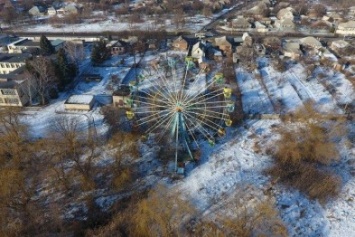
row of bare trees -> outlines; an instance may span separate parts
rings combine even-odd
[[[98,189],[113,192],[128,187],[135,176],[131,161],[140,155],[137,145],[138,138],[134,135],[118,133],[109,140],[107,144],[96,137],[96,133],[91,129],[83,128],[79,118],[63,116],[54,120],[51,132],[45,139],[38,139],[34,140],[30,138],[26,124],[22,122],[19,108],[8,108],[0,111],[0,174],[1,185],[0,190],[0,236],[36,236],[40,234],[48,235],[52,233],[65,233],[76,228],[71,221],[65,218],[66,206],[83,203],[88,206],[93,197],[92,192]],[[106,145],[111,148],[111,165],[103,166],[98,162]]]
[[[30,104],[32,104],[33,98],[33,90],[37,91],[40,104],[44,105],[52,98],[56,96],[58,90],[63,90],[65,86],[73,80],[77,71],[77,65],[79,65],[84,56],[84,50],[82,45],[70,42],[67,42],[64,48],[58,51],[55,59],[49,55],[40,55],[27,60],[26,65],[26,75],[29,79],[27,82],[27,89],[23,92],[28,95],[30,99]]]

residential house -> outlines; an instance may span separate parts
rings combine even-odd
[[[110,41],[106,46],[106,47],[110,48],[112,56],[113,55],[117,55],[124,54],[126,52],[126,48],[124,44],[122,44],[124,43],[118,40],[112,40],[114,41]]]
[[[266,32],[269,30],[268,27],[258,21],[257,21],[254,23],[256,31],[261,33]]]
[[[79,11],[78,10],[77,6],[74,4],[69,4],[65,6],[64,9],[64,13],[68,15],[73,14],[78,14]]]
[[[327,12],[327,15],[323,17],[328,17],[332,19],[336,22],[342,21],[343,19],[343,18],[339,13],[332,11],[331,12]]]
[[[315,38],[311,36],[303,38],[300,39],[300,44],[305,47],[307,47],[318,50],[323,47],[322,46],[322,45],[320,41]]]
[[[93,95],[87,95],[83,94],[85,95],[72,95],[65,101],[64,106],[66,110],[73,110],[90,111],[92,108],[95,102],[94,97]]]
[[[214,39],[214,44],[221,50],[224,55],[231,55],[232,53],[232,45],[231,40],[228,39],[227,36],[221,36],[223,37],[218,37]]]
[[[276,20],[274,23],[274,27],[280,30],[292,30],[296,27],[295,26],[294,22],[290,19],[284,19],[280,20]]]
[[[57,12],[54,7],[49,7],[47,10],[48,17],[49,16],[54,16],[58,13]]]
[[[188,49],[188,43],[186,39],[185,39],[181,36],[180,36],[172,42],[172,47],[176,50],[187,51]]]
[[[279,11],[277,14],[277,18],[280,20],[289,19],[293,21],[294,20],[294,16],[292,10],[291,12],[290,8],[284,8],[280,10]]]
[[[26,38],[20,38],[20,39],[14,42],[7,45],[8,52],[11,53],[22,53],[31,50],[38,50],[40,49],[40,45],[39,42],[37,42],[30,40]]]
[[[351,16],[355,16],[355,6],[353,6],[349,8],[349,15]]]
[[[56,9],[56,14],[59,15],[64,15],[65,14],[65,10],[64,7],[61,7]]]
[[[336,62],[337,60],[336,56],[332,53],[326,48],[321,48],[319,51],[319,55],[322,59],[326,59],[331,61]]]
[[[205,53],[206,47],[205,43],[204,43],[200,41],[198,42],[197,43],[193,45],[191,52],[191,57],[193,58],[200,59],[205,57]]]
[[[65,41],[60,39],[56,39],[54,40],[50,40],[51,45],[53,46],[56,52],[61,48],[63,48],[65,43]]]
[[[337,28],[336,31],[337,34],[348,35],[355,35],[355,21],[352,20],[344,23],[339,23]]]
[[[337,56],[341,57],[345,56],[349,56],[353,54],[355,50],[349,43],[343,40],[336,40],[332,42],[331,42],[329,47]]]
[[[13,53],[17,54],[24,53],[29,52],[27,53],[32,53],[40,50],[40,42],[38,41],[33,41],[26,38],[20,38],[20,39],[7,45],[8,53],[12,54]],[[55,50],[56,51],[64,46],[65,41],[58,39],[54,39],[56,40],[50,40],[51,43]]]
[[[25,63],[26,59],[30,58],[31,55],[27,54],[0,54],[0,74],[8,74],[20,68],[25,65]]]
[[[30,100],[33,100],[37,96],[37,92],[34,79],[26,77],[24,73],[17,74],[13,73],[14,74],[0,75],[0,106],[17,106],[21,107],[26,105],[30,103]]]
[[[120,85],[120,87],[112,94],[113,104],[114,107],[125,108],[131,108],[132,102],[132,100],[130,96],[130,90],[129,86],[124,85]]]
[[[257,18],[259,19],[265,17],[268,12],[268,6],[267,4],[263,2],[259,2],[258,4],[250,9],[246,12],[246,15],[249,15],[253,17],[253,18]]]
[[[298,59],[302,54],[302,53],[300,49],[300,43],[296,41],[288,41],[283,43],[282,48],[283,55],[292,59]]]
[[[40,17],[44,16],[45,10],[43,7],[39,6],[34,6],[28,11],[29,15],[31,15],[33,17]]]
[[[245,47],[252,47],[253,43],[253,39],[248,33],[244,33],[242,37],[243,41],[242,45]]]
[[[239,29],[247,29],[251,27],[251,25],[247,19],[241,16],[240,17],[233,19],[231,23],[232,28]]]
[[[265,26],[270,26],[272,22],[272,21],[269,17],[265,17],[258,20],[261,24],[267,25]]]

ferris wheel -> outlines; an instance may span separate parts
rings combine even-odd
[[[226,83],[222,73],[216,73],[212,76],[195,66],[194,58],[174,55],[172,56],[167,56],[156,63],[146,68],[137,76],[137,80],[131,83],[131,93],[129,101],[131,108],[125,112],[128,119],[132,120],[133,125],[142,129],[147,134],[156,134],[162,139],[170,139],[173,145],[175,152],[175,172],[178,168],[178,163],[186,161],[186,158],[182,157],[180,153],[187,154],[188,158],[194,160],[191,146],[199,147],[199,139],[205,139],[211,146],[215,145],[215,138],[226,134],[225,127],[233,125],[229,114],[234,111],[234,102],[231,100],[232,90]]]

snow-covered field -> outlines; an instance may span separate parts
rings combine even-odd
[[[193,32],[199,31],[207,24],[212,20],[202,15],[188,16],[184,18],[186,22],[183,27],[176,27],[171,19],[167,19],[161,23],[157,23],[154,18],[148,19],[138,23],[133,23],[128,21],[126,17],[118,18],[114,16],[108,16],[103,13],[97,13],[102,16],[97,21],[96,19],[90,20],[85,20],[84,22],[77,24],[67,24],[60,26],[55,26],[48,24],[40,24],[29,26],[23,27],[19,30],[26,32],[46,32],[69,33],[80,33],[109,31],[116,32],[120,31],[137,30],[153,31],[160,30],[175,31],[179,30],[183,30]]]
[[[201,160],[198,166],[188,171],[187,176],[183,179],[172,184],[171,188],[179,191],[186,198],[192,201],[205,215],[223,213],[223,203],[240,190],[248,190],[250,197],[243,205],[247,206],[256,200],[264,200],[270,193],[270,187],[282,219],[285,223],[291,236],[327,236],[332,237],[345,236],[350,237],[355,235],[355,180],[353,176],[355,172],[355,151],[354,144],[340,145],[342,162],[337,169],[342,175],[344,184],[340,196],[325,205],[310,200],[302,194],[295,190],[286,189],[281,185],[272,184],[263,171],[273,163],[269,156],[256,152],[255,144],[259,143],[261,147],[277,138],[272,131],[272,126],[277,126],[282,122],[276,118],[271,120],[245,120],[243,126],[228,128],[226,137],[218,140],[216,146],[212,147],[205,141],[201,141]],[[240,68],[236,69],[236,79],[242,94],[243,111],[248,114],[271,114],[276,113],[273,103],[281,101],[283,112],[292,111],[309,99],[313,100],[322,113],[344,113],[337,105],[354,101],[354,89],[351,84],[342,74],[327,72],[327,81],[336,88],[332,95],[316,78],[307,79],[303,66],[297,63],[285,72],[281,73],[274,70],[272,66],[267,65],[259,70],[262,78],[256,79],[255,75]],[[89,62],[89,58],[85,59],[81,68],[81,73],[100,73],[104,78],[99,82],[79,82],[70,93],[63,93],[48,105],[42,108],[25,110],[23,119],[30,127],[31,134],[35,137],[45,137],[52,131],[55,120],[63,116],[75,118],[79,121],[81,129],[86,129],[94,124],[99,134],[105,134],[109,127],[103,123],[103,117],[100,113],[100,102],[96,104],[91,112],[64,112],[64,101],[72,94],[87,94],[97,96],[106,96],[112,93],[113,87],[110,79],[112,75],[116,75],[121,79],[125,78],[134,60],[131,56],[125,60],[126,65],[117,65],[121,58],[115,58],[106,63],[106,67],[92,67]],[[148,53],[143,57],[141,62],[148,65],[150,61],[157,59],[160,56]],[[99,200],[101,206],[112,205],[113,200],[104,198]],[[160,177],[155,175],[156,170],[149,172],[147,183]],[[144,155],[148,159],[154,159],[153,153],[147,151]],[[350,128],[355,134],[355,125],[351,123]],[[142,59],[137,56],[136,60]]]

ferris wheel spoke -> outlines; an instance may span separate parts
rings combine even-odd
[[[192,127],[191,129],[190,127],[186,122],[185,124],[189,133],[192,137],[194,141],[198,148],[199,146],[195,137],[193,133]],[[186,121],[186,117],[183,113],[183,115]]]
[[[164,104],[167,105],[174,105],[168,100],[161,100],[165,98],[161,96],[161,95],[157,93],[156,95],[152,95],[148,94],[149,95],[148,97],[138,96],[136,97],[141,100],[137,101],[139,102],[146,103],[157,102],[161,102],[164,106]],[[157,98],[158,97],[160,98]]]
[[[216,91],[212,91],[205,94],[206,93],[204,93],[191,98],[189,98],[189,100],[183,102],[187,103],[191,103],[193,101],[197,101],[202,102],[207,100],[213,98],[223,95],[223,91],[216,94],[213,93],[216,93]],[[209,96],[211,95],[214,94],[212,95],[214,96]],[[192,105],[195,103],[190,104]],[[202,101],[199,100],[203,99],[202,100]]]
[[[159,84],[157,85],[163,89],[163,87],[167,89],[164,91],[167,91],[170,99],[172,99],[174,102],[174,99],[176,103],[177,101],[177,99],[173,97],[175,96],[171,95],[173,94],[171,90],[170,91],[170,87],[165,76],[165,74],[164,76],[161,72],[157,71],[158,74],[160,74],[160,78],[162,79],[163,85]]]
[[[174,116],[175,112],[171,112],[169,113],[162,118],[161,120],[157,120],[153,125],[147,132],[147,133],[151,133],[156,130],[160,126],[166,122],[173,116]]]
[[[164,88],[166,87],[162,87],[161,84],[157,83],[153,83],[150,81],[147,82],[158,91],[159,91],[162,96],[167,100],[172,99],[172,98],[173,97],[169,96],[171,92],[169,90],[165,89]]]
[[[199,120],[199,121],[207,126],[208,126],[213,129],[218,130],[220,128],[222,128],[222,126],[216,123],[210,119],[208,118],[214,118],[206,114],[204,118],[205,119],[200,119],[199,117],[191,115],[193,117],[197,120]],[[213,127],[210,127],[213,125],[218,127],[217,129]],[[221,120],[221,118],[216,118],[219,120]]]
[[[200,123],[205,125],[213,130],[217,130],[216,131],[220,128],[222,128],[222,126],[215,123],[211,121],[211,123],[212,123],[219,128],[216,128],[202,120],[197,117],[191,116],[193,115],[186,114],[188,117],[189,115],[192,120],[196,120]],[[208,120],[207,118],[206,120]]]
[[[204,117],[207,117],[217,119],[221,119],[221,116],[217,116],[211,115],[205,112],[205,113],[196,112],[192,111],[188,111],[185,113],[191,113],[196,115],[200,115]],[[221,114],[222,116],[225,114]]]
[[[213,95],[214,96],[209,96],[212,95],[212,94],[210,91],[210,93],[202,95],[200,95],[200,96],[185,102],[185,101],[183,102],[191,106],[198,104],[200,104],[206,102],[211,99],[223,95],[223,92],[216,94]]]
[[[143,101],[140,101],[138,102],[146,105],[150,105],[154,107],[165,108],[167,108],[167,106],[161,105],[156,104]],[[165,104],[169,106],[171,105]]]
[[[206,139],[210,139],[213,138],[213,135],[208,132],[199,122],[195,127],[196,127],[196,128]],[[186,120],[190,120],[191,119],[187,118],[187,116],[185,116]]]
[[[214,85],[214,81],[210,81],[212,82],[206,83],[206,87],[204,89],[205,91],[210,88],[210,87]],[[192,99],[197,97],[202,94],[200,93],[196,93],[196,95],[192,96]]]
[[[137,121],[138,125],[139,126],[150,122],[155,121],[157,120],[157,116],[159,116],[160,112],[157,113],[153,114],[146,117],[142,118]],[[163,114],[161,117],[165,118],[165,117],[169,115],[170,114],[166,112],[168,111],[161,111],[161,112],[165,112],[167,114]],[[172,113],[171,111],[170,113]]]
[[[168,121],[164,127],[164,131],[168,131],[168,129],[171,125],[173,121],[174,117],[175,116],[170,116],[170,120]],[[161,134],[161,136],[158,141],[158,144],[164,136],[163,136],[166,132],[163,134]]]
[[[197,110],[201,110],[206,112],[204,113],[209,113],[209,114],[211,113],[217,115],[225,116],[227,114],[223,112],[219,112],[212,110],[208,110],[207,108],[209,107],[203,108],[196,108],[198,107],[194,108],[193,109],[192,111]],[[187,111],[191,111],[192,110],[189,110]]]
[[[170,101],[172,98],[170,94],[172,93],[162,87],[161,84],[157,83],[158,84],[154,84],[152,83],[153,86],[159,95],[161,95],[161,97],[163,97],[166,101]]]

